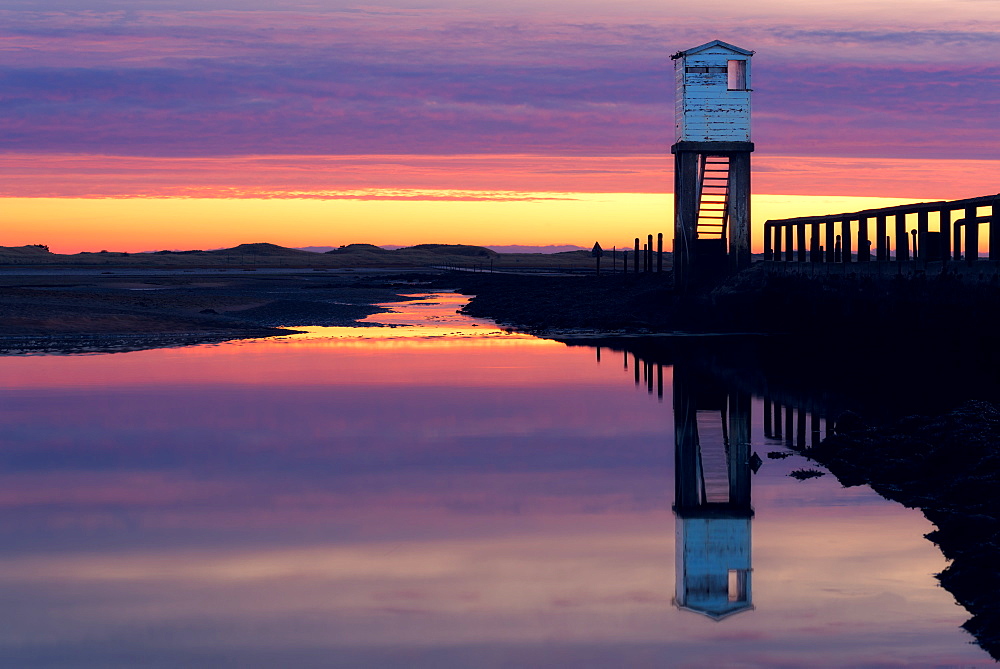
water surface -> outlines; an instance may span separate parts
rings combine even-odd
[[[842,488],[831,475],[798,482],[787,473],[812,466],[764,424],[762,399],[753,397],[748,409],[750,450],[763,460],[757,474],[747,474],[753,512],[708,525],[675,516],[674,368],[643,369],[638,386],[634,357],[519,335],[455,314],[465,298],[440,293],[369,318],[386,327],[312,328],[304,335],[184,348],[98,355],[0,358],[0,623],[0,665],[14,667],[359,667],[986,666],[993,663],[959,627],[969,616],[933,578],[947,563],[923,535],[933,529],[920,513],[888,502],[865,487]],[[700,400],[696,413],[705,473],[726,471],[722,415]],[[721,569],[729,580],[722,595],[696,569]],[[714,443],[723,464],[708,457]]]

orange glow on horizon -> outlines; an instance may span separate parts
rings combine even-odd
[[[106,250],[131,252],[225,248],[261,240],[285,246],[338,246],[351,243],[410,245],[422,243],[459,243],[479,245],[527,245],[630,246],[633,237],[664,231],[668,249],[672,230],[671,161],[669,155],[600,157],[510,155],[446,156],[253,156],[214,158],[143,158],[104,156],[36,156],[9,154],[0,157],[3,224],[2,247],[44,243],[57,253]],[[754,155],[753,246],[759,253],[761,224],[767,219],[846,212],[918,201],[957,199],[996,192],[1000,161],[827,158]]]
[[[424,243],[454,243],[478,245],[540,245],[571,244],[589,248],[597,240],[605,247],[631,247],[631,238],[664,232],[666,250],[671,248],[672,202],[671,194],[597,193],[562,193],[563,199],[494,202],[478,201],[379,201],[287,199],[108,199],[20,198],[3,201],[5,228],[1,246],[45,244],[55,253],[77,253],[82,251],[145,252],[164,249],[177,250],[229,248],[242,243],[268,242],[288,247],[337,246],[354,243],[407,246]],[[759,252],[762,225],[766,219],[845,212],[903,204],[913,199],[822,196],[760,195],[753,197],[754,250]]]

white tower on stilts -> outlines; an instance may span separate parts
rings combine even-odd
[[[675,115],[675,142],[671,149],[675,157],[675,230],[673,263],[676,284],[683,289],[750,266],[750,153],[755,149],[750,137],[750,60],[754,52],[717,40],[705,44],[674,54],[676,86]]]

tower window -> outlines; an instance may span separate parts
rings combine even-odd
[[[747,90],[746,71],[746,60],[727,60],[728,90]]]

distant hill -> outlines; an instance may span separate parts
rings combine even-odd
[[[52,255],[47,246],[43,245],[27,245],[18,247],[0,247],[0,255],[9,256],[32,257],[40,257]]]
[[[231,248],[206,250],[190,249],[186,250],[170,249],[137,253],[89,251],[72,254],[51,253],[46,246],[0,247],[0,265],[21,266],[128,268],[211,268],[253,271],[264,267],[285,268],[341,269],[349,271],[355,268],[399,268],[442,267],[478,271],[560,270],[591,271],[594,266],[589,250],[565,250],[553,253],[501,253],[487,247],[458,244],[422,244],[396,249],[388,249],[371,244],[350,244],[321,253],[262,242],[240,244]]]
[[[372,244],[355,243],[330,250],[325,253],[334,255],[351,254],[388,254],[393,252]]]
[[[466,256],[484,258],[494,258],[499,255],[496,251],[480,246],[439,244],[421,244],[413,246],[397,249],[399,253],[414,252],[421,252],[453,256]]]
[[[569,251],[584,250],[590,249],[574,245],[544,245],[540,246],[526,245],[490,245],[489,248],[499,253],[519,253],[517,254],[532,253],[551,254]]]
[[[241,244],[235,247],[228,249],[223,249],[207,252],[216,255],[239,254],[246,254],[258,256],[314,256],[313,252],[279,246],[274,244],[260,242],[262,243],[251,243]]]

